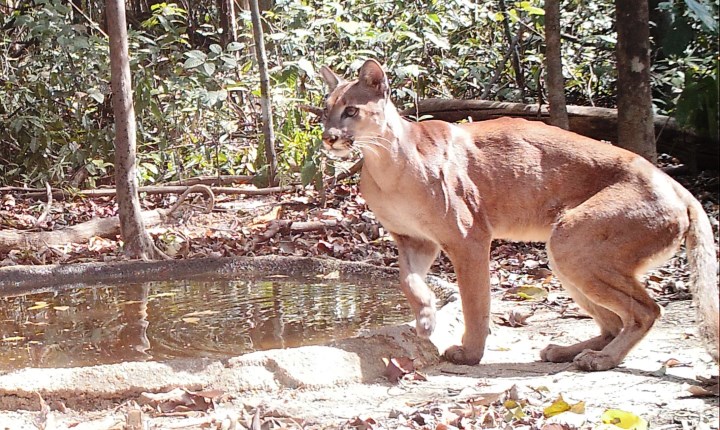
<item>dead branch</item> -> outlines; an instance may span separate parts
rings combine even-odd
[[[205,213],[210,213],[214,209],[215,203],[215,196],[211,188],[205,185],[197,184],[186,189],[181,195],[178,199],[168,210],[166,214],[168,217],[172,215],[184,201],[189,194],[201,192],[207,195],[208,201],[206,206]]]
[[[218,175],[216,176],[203,176],[193,177],[181,180],[164,183],[163,186],[190,186],[198,184],[212,186],[218,186],[242,184],[246,184],[251,183],[255,177],[252,175]]]
[[[210,187],[214,195],[223,194],[248,195],[267,195],[298,190],[298,186],[282,186],[280,187],[273,187],[256,189],[254,188]],[[61,200],[71,197],[77,196],[88,197],[114,197],[117,191],[113,188],[107,188],[105,189],[83,190],[72,191],[64,190],[56,190],[52,192],[52,196],[56,199]],[[187,190],[188,186],[147,186],[145,187],[139,187],[138,192],[150,194],[181,194]],[[11,187],[14,189],[7,191],[22,192],[26,192],[25,197],[32,198],[46,198],[45,193],[34,190],[15,187]]]
[[[47,181],[46,184],[46,195],[47,199],[46,202],[45,207],[42,213],[37,219],[34,225],[35,229],[36,228],[40,227],[45,221],[50,211],[53,202],[52,195],[52,191],[51,187]]]

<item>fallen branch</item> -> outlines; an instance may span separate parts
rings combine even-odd
[[[252,183],[255,177],[251,175],[219,175],[215,176],[201,176],[163,183],[162,186],[184,186],[201,185],[216,186]]]
[[[298,190],[300,186],[283,186],[281,187],[258,188],[260,189],[250,188],[218,187],[209,187],[214,194],[255,195],[266,195]],[[52,196],[56,199],[61,200],[66,198],[75,196],[90,197],[114,197],[116,193],[115,188],[107,188],[105,189],[83,190],[70,191],[66,190],[57,190],[52,192]],[[181,194],[187,190],[188,186],[147,186],[145,187],[139,187],[138,192],[149,194]],[[24,192],[31,191],[24,195],[29,198],[42,198],[46,197],[45,193],[32,190],[13,187],[15,192]]]
[[[85,243],[92,237],[96,236],[111,239],[115,239],[120,233],[119,217],[112,217],[95,219],[59,230],[38,232],[32,231],[10,230],[0,230],[0,252],[4,253],[14,249],[37,249],[47,246],[63,246],[70,243]],[[145,211],[140,214],[146,227],[158,225],[166,218],[167,210],[160,210]]]
[[[339,224],[337,220],[300,221],[284,220],[274,220],[269,222],[266,231],[261,235],[254,239],[253,243],[256,245],[268,242],[270,240],[279,233],[287,234],[296,233],[302,233],[323,230],[337,227]]]

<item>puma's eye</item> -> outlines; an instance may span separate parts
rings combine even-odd
[[[349,106],[347,107],[346,107],[343,113],[343,116],[350,118],[350,117],[354,117],[358,114],[359,110],[359,109],[353,106]]]

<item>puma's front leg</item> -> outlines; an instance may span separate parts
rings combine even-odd
[[[454,346],[445,351],[445,358],[454,363],[472,365],[479,363],[484,353],[486,339],[489,333],[490,307],[490,286],[489,265],[490,239],[479,241],[460,243],[445,248],[454,266],[461,298],[465,328],[461,346]]]
[[[439,252],[439,247],[436,243],[426,240],[402,235],[392,234],[397,244],[399,253],[400,285],[416,317],[416,330],[418,334],[425,337],[430,336],[435,327],[435,295],[425,283],[425,278],[427,273]]]

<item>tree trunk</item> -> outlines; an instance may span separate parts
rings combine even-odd
[[[139,258],[144,260],[160,258],[164,255],[157,249],[145,228],[141,217],[136,170],[136,125],[132,94],[132,86],[129,62],[128,42],[124,0],[106,0],[106,6],[110,47],[111,79],[115,125],[115,163],[118,212],[125,253],[129,258]]]
[[[617,53],[618,83],[617,87],[618,127],[618,145],[641,155],[655,164],[657,160],[653,124],[652,100],[650,83],[649,20],[648,0],[616,0]]]
[[[517,43],[515,43],[511,58],[513,67],[515,74],[515,80],[519,90],[521,102],[525,102],[525,79],[518,52],[518,48],[523,40],[519,39],[523,33],[519,31]],[[509,24],[509,20],[506,6],[504,0],[499,0],[499,5],[503,15],[506,15],[502,22],[503,29],[508,45],[512,47],[513,45],[513,39]]]
[[[217,5],[219,13],[220,23],[220,27],[222,28],[223,32],[221,36],[221,44],[226,47],[228,43],[237,42],[237,29],[234,0],[217,0]]]
[[[273,124],[272,105],[270,95],[269,75],[267,65],[267,59],[265,51],[265,47],[258,0],[250,0],[251,15],[260,79],[261,101],[263,128],[264,144],[268,175],[268,183],[274,187],[277,168],[277,162]]]
[[[546,60],[546,84],[548,96],[550,119],[550,124],[566,129],[569,128],[568,116],[564,91],[564,80],[562,71],[560,17],[559,0],[545,0],[545,32],[546,50],[545,54]]]

